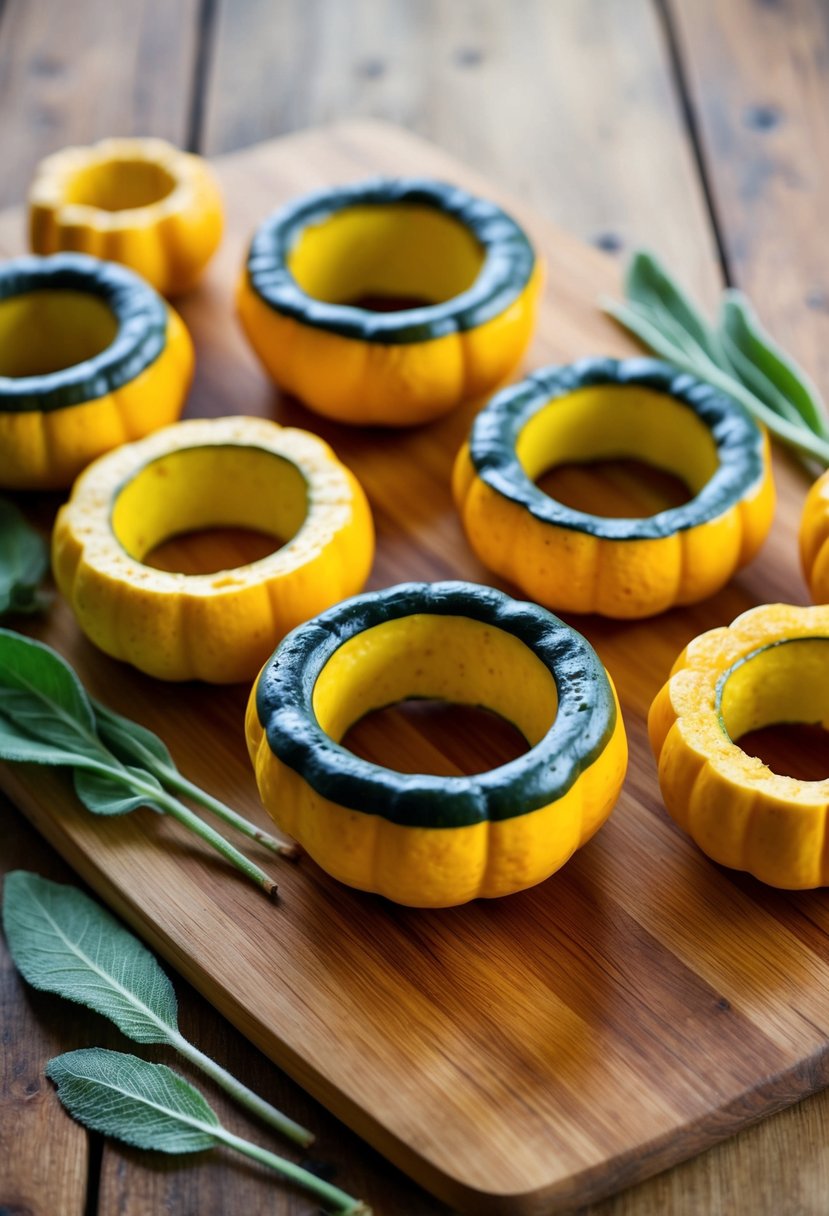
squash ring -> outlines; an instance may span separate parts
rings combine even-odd
[[[726,866],[748,872],[767,884],[784,889],[808,889],[829,884],[829,858],[826,851],[829,780],[803,781],[772,772],[759,758],[747,755],[732,739],[758,728],[782,721],[817,722],[829,728],[829,610],[823,607],[805,608],[779,604],[756,607],[739,616],[729,627],[712,630],[695,638],[677,659],[670,678],[652,703],[648,721],[651,744],[658,763],[660,788],[669,814],[711,859]]]
[[[810,488],[802,511],[799,534],[801,564],[812,600],[819,605],[829,603],[829,470],[819,477]]]
[[[540,263],[520,226],[497,206],[442,182],[404,178],[374,180],[310,193],[272,214],[255,233],[236,297],[240,318],[253,348],[275,382],[319,413],[346,423],[407,426],[439,417],[466,399],[491,391],[516,365],[530,340],[542,276]],[[416,297],[435,302],[398,311],[375,311],[352,302],[373,295]]]
[[[0,485],[9,489],[65,488],[90,461],[127,440],[139,438],[178,419],[192,376],[194,357],[191,339],[181,319],[152,288],[126,268],[83,255],[63,254],[48,258],[22,257],[0,265]]]
[[[455,464],[453,490],[468,540],[482,562],[547,607],[570,612],[594,612],[617,618],[639,618],[710,596],[756,554],[770,527],[775,503],[767,436],[737,401],[657,360],[590,358],[568,366],[545,368],[495,396],[478,414]],[[533,480],[555,463],[635,456],[682,476],[696,494],[687,503],[645,518],[610,518],[577,511],[544,494]]]
[[[31,250],[42,255],[70,249],[125,264],[137,272],[165,296],[180,294],[194,285],[220,242],[223,225],[223,209],[219,190],[211,170],[202,158],[182,151],[155,137],[107,139],[89,147],[68,147],[41,161],[29,191],[29,226]]]
[[[626,736],[613,685],[594,650],[582,636],[541,607],[516,601],[492,588],[460,582],[405,584],[353,598],[298,628],[281,643],[253,686],[246,721],[248,745],[263,802],[274,819],[328,872],[344,883],[412,906],[439,907],[508,894],[538,883],[558,869],[602,825],[616,801],[627,764]],[[338,743],[352,722],[372,709],[414,696],[486,705],[514,722],[529,740],[530,750],[508,764],[473,776],[453,777],[402,773],[364,761]]]
[[[56,580],[87,637],[105,652],[161,679],[226,683],[252,679],[278,640],[298,623],[363,586],[372,562],[374,535],[370,509],[358,481],[319,437],[261,419],[235,417],[186,421],[100,458],[77,480],[69,501],[59,512],[53,536],[53,567]],[[159,543],[178,533],[227,525],[259,529],[287,543],[256,562],[211,574],[189,575],[155,569],[141,559]]]

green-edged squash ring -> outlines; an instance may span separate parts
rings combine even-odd
[[[238,295],[240,316],[251,343],[274,380],[318,412],[349,422],[407,425],[438,416],[462,400],[489,391],[512,370],[530,339],[542,269],[528,238],[518,224],[498,206],[446,183],[417,178],[379,178],[311,193],[278,210],[262,223],[252,240]],[[372,294],[425,298],[431,302],[384,312],[356,304],[353,299]],[[340,237],[333,225],[349,225]]]
[[[524,888],[549,875],[602,824],[617,797],[626,762],[624,727],[610,678],[587,640],[545,610],[481,585],[446,582],[433,584],[405,584],[347,600],[293,631],[279,646],[257,680],[248,709],[248,742],[264,802],[276,820],[335,877],[405,903],[437,907]],[[516,721],[531,749],[506,765],[473,776],[449,777],[398,772],[360,759],[337,742],[356,716],[408,696],[444,696],[505,712],[499,695],[524,698],[533,725]],[[337,719],[338,728],[330,733],[319,720],[321,703],[324,716]],[[327,667],[337,655],[339,665],[321,694]]]
[[[455,467],[454,492],[470,542],[484,562],[550,608],[623,617],[644,616],[709,596],[756,553],[769,528],[774,505],[767,436],[741,405],[720,391],[664,363],[649,359],[588,358],[568,366],[544,368],[498,394],[478,413]],[[533,479],[555,463],[634,456],[665,468],[687,481],[695,495],[686,503],[644,518],[611,518],[578,511],[546,495]]]

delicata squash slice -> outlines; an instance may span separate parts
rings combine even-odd
[[[18,489],[66,488],[90,461],[127,440],[137,439],[178,419],[192,378],[194,358],[191,338],[177,313],[146,283],[124,267],[79,254],[60,254],[53,257],[22,257],[0,265],[0,487]]]
[[[759,606],[739,616],[729,627],[715,629],[695,638],[676,660],[670,679],[654,700],[649,715],[649,734],[658,765],[660,786],[668,812],[710,858],[724,865],[749,872],[771,886],[793,890],[829,885],[829,854],[826,847],[829,780],[803,781],[771,771],[759,758],[748,755],[735,742],[748,732],[780,722],[820,724],[829,730],[829,607]]]
[[[327,872],[348,885],[418,907],[452,906],[479,897],[502,896],[536,884],[557,870],[606,820],[619,794],[627,763],[626,735],[613,685],[595,652],[582,636],[543,609],[484,586],[457,582],[405,584],[345,601],[296,629],[281,643],[260,674],[249,700],[246,725],[248,745],[263,802],[281,829],[292,835]],[[516,725],[528,741],[529,751],[505,765],[473,776],[453,777],[403,773],[362,760],[339,743],[351,724],[370,711],[415,696],[489,707]]]
[[[441,181],[382,178],[307,194],[271,215],[255,233],[236,297],[240,319],[251,344],[273,380],[316,412],[346,423],[406,426],[437,418],[466,399],[489,392],[514,369],[530,340],[542,277],[540,263],[520,226],[496,205]]]
[[[300,622],[362,588],[370,570],[375,542],[368,501],[355,477],[317,436],[261,419],[237,417],[186,421],[100,458],[77,480],[68,503],[59,511],[53,535],[53,568],[57,584],[89,639],[107,653],[161,679],[226,683],[252,679],[280,638]],[[250,564],[208,574],[193,575],[155,569],[142,560],[158,545],[176,534],[229,525],[273,535],[276,551]]]
[[[558,610],[623,618],[645,617],[710,596],[757,553],[770,528],[775,502],[767,437],[739,403],[686,374],[655,360],[590,358],[568,366],[545,368],[496,395],[478,414],[455,464],[453,492],[468,539],[481,561],[539,603]],[[545,494],[534,480],[557,464],[634,457],[677,475],[694,495],[684,505],[644,518],[614,518],[577,511]]]
[[[29,192],[29,223],[31,248],[42,255],[70,249],[125,264],[137,272],[163,295],[177,295],[193,286],[220,242],[223,225],[223,210],[219,189],[208,164],[202,159],[155,138],[107,139],[89,147],[69,147],[41,161]]]

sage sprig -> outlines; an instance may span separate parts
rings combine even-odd
[[[49,567],[48,549],[45,542],[38,532],[30,526],[16,506],[6,498],[0,498],[0,615],[37,613],[49,606],[50,598],[39,586]]]
[[[26,981],[36,989],[55,993],[104,1015],[136,1043],[167,1044],[216,1082],[238,1102],[295,1143],[308,1147],[314,1136],[241,1083],[182,1035],[178,1026],[177,1000],[173,986],[153,955],[108,912],[81,891],[25,871],[10,872],[4,880],[2,914],[3,926],[13,962]]]
[[[312,1193],[333,1212],[355,1216],[372,1216],[369,1207],[304,1168],[228,1131],[198,1089],[169,1067],[144,1061],[132,1055],[100,1048],[74,1050],[48,1061],[45,1074],[56,1083],[59,1099],[70,1114],[87,1127],[140,1148],[175,1154],[203,1151],[224,1144],[272,1168],[282,1176]]]
[[[152,771],[123,763],[106,745],[99,734],[95,712],[83,685],[70,665],[50,647],[9,630],[0,629],[0,760],[72,768],[76,793],[87,809],[97,814],[115,815],[127,813],[141,806],[172,815],[272,897],[276,896],[276,882],[184,804],[165,790]]]
[[[299,846],[292,842],[279,839],[260,828],[183,776],[178,769],[167,747],[156,734],[132,720],[124,717],[92,698],[92,704],[99,736],[113,753],[127,765],[136,764],[153,776],[166,788],[182,794],[204,807],[222,820],[270,850],[291,860],[296,860],[299,854]]]
[[[829,421],[821,395],[806,374],[786,355],[763,328],[747,299],[739,291],[729,290],[723,294],[717,325],[710,325],[654,255],[638,250],[630,261],[625,278],[625,302],[603,301],[603,308],[655,354],[735,398],[777,437],[801,455],[829,466]]]

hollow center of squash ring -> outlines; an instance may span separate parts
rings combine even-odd
[[[87,206],[111,212],[141,208],[159,203],[173,192],[177,184],[176,178],[162,165],[145,159],[114,159],[97,162],[80,169],[69,178],[65,190],[65,203]]]
[[[272,452],[251,446],[229,444],[182,448],[150,461],[120,487],[112,506],[111,523],[115,536],[125,550],[138,561],[143,561],[160,545],[171,538],[212,529],[244,529],[272,537],[271,552],[290,540],[301,528],[308,511],[308,487],[302,472],[290,461]],[[232,568],[226,564],[214,564],[212,568]],[[243,553],[240,560],[235,565],[247,564]]]
[[[338,742],[355,722],[377,709],[417,698],[482,707],[492,711],[514,726],[532,747],[546,735],[556,717],[558,701],[554,677],[528,646],[513,635],[488,624],[464,617],[432,614],[415,614],[376,625],[349,639],[334,652],[317,679],[313,693],[313,708],[321,728]],[[444,771],[445,753],[437,763],[433,748],[413,729],[408,736],[413,758],[402,771],[428,772],[435,768]]]
[[[434,207],[402,203],[347,206],[319,223],[306,226],[288,257],[288,268],[304,294],[327,303],[365,306],[368,301],[375,310],[389,308],[383,301],[404,301],[431,304],[446,302],[470,288],[480,272],[486,256],[483,247],[462,223]]]
[[[27,292],[0,301],[0,375],[15,378],[45,375],[65,369],[97,356],[113,342],[118,332],[118,321],[108,305],[96,295],[72,290],[45,290]]]
[[[758,755],[773,771],[805,780],[822,780],[829,774],[829,638],[799,638],[779,642],[760,649],[734,665],[720,677],[717,694],[717,706],[723,726],[730,738],[749,754]]]
[[[516,439],[516,453],[523,470],[533,482],[544,476],[542,487],[546,493],[564,491],[558,501],[576,500],[567,504],[595,515],[643,517],[678,505],[685,500],[676,482],[680,482],[691,496],[698,494],[716,471],[719,463],[715,440],[707,427],[689,407],[665,394],[637,386],[603,385],[582,388],[553,400],[531,417]],[[638,466],[603,468],[603,476],[580,474],[569,468],[566,477],[559,467],[628,461],[638,461]],[[651,466],[655,473],[641,475],[642,466]]]

